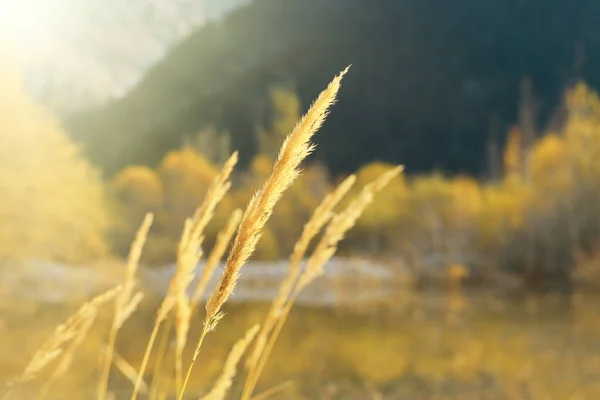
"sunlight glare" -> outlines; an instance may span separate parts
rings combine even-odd
[[[59,18],[62,6],[64,6],[64,2],[60,1],[44,0],[0,0],[0,38],[7,40],[19,46],[32,46],[41,45],[50,32],[58,27]]]

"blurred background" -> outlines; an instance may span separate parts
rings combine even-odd
[[[17,374],[48,333],[88,297],[120,281],[130,244],[146,212],[157,215],[142,257],[140,278],[147,295],[141,309],[126,325],[116,348],[126,364],[139,365],[157,305],[173,274],[177,246],[186,217],[192,215],[221,166],[235,149],[240,154],[232,185],[207,230],[205,246],[210,249],[234,209],[243,208],[269,174],[281,142],[331,78],[351,64],[332,112],[315,138],[317,149],[304,165],[302,175],[276,207],[219,330],[207,343],[205,371],[192,382],[198,394],[212,383],[229,348],[246,326],[262,318],[287,268],[287,259],[304,225],[321,199],[349,174],[358,173],[354,193],[395,163],[405,165],[405,173],[380,193],[343,242],[323,277],[298,301],[258,388],[279,387],[273,398],[304,399],[600,399],[600,128],[600,3],[593,0],[477,0],[57,0],[0,0],[0,379]],[[89,398],[110,316],[108,312],[79,355],[76,368],[48,396],[64,399],[66,394]],[[114,398],[126,398],[131,384],[115,370]]]

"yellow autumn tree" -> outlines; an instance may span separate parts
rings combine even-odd
[[[162,206],[158,211],[156,216],[155,229],[156,246],[161,249],[154,258],[154,263],[162,263],[173,261],[176,249],[183,227],[185,219],[194,213],[195,209],[200,205],[209,187],[218,173],[218,168],[190,146],[184,146],[183,148],[169,152],[162,160],[157,171],[163,191]],[[229,215],[233,209],[233,201],[228,193],[222,200],[217,208],[214,216],[205,231],[206,238],[205,245],[209,248],[214,241],[218,232],[226,223]]]
[[[372,206],[367,208],[357,222],[355,229],[349,235],[348,245],[356,248],[360,245],[367,248],[369,252],[375,253],[391,249],[407,216],[407,201],[408,191],[403,174],[395,178],[374,198]],[[356,174],[357,178],[356,183],[347,197],[346,195],[343,205],[349,203],[367,183],[371,182],[394,166],[383,162],[372,162],[361,167]]]
[[[117,255],[125,257],[129,250],[131,240],[147,212],[160,213],[163,207],[163,186],[159,175],[151,169],[145,166],[133,166],[123,169],[110,183],[110,187],[114,200],[114,213],[116,217],[111,230],[111,242],[113,249]],[[143,254],[145,260],[152,260],[157,257],[149,254],[162,251],[157,243],[151,243]],[[155,230],[151,230],[151,239],[155,237]]]
[[[177,227],[174,231],[180,234],[185,218],[194,213],[218,171],[208,160],[190,147],[186,147],[169,152],[164,158],[157,170],[164,188],[164,208]]]
[[[579,84],[567,93],[567,103],[568,117],[563,132],[569,155],[569,161],[574,177],[581,184],[594,185],[600,176],[600,159],[598,155],[600,151],[600,100],[597,94],[584,84]]]
[[[451,218],[453,225],[457,226],[472,223],[480,211],[482,206],[482,197],[481,188],[478,182],[473,178],[465,176],[460,176],[452,180],[453,210]]]
[[[270,112],[271,116],[269,130],[261,130],[258,134],[260,153],[272,159],[275,159],[280,146],[284,139],[293,129],[300,118],[301,108],[300,100],[294,91],[281,87],[276,87],[271,89],[269,94],[270,104]]]
[[[555,186],[567,188],[570,184],[567,172],[568,167],[567,152],[567,146],[564,139],[555,134],[548,134],[538,141],[532,148],[531,161],[531,176],[534,185],[543,187],[550,186]]]
[[[481,209],[478,215],[477,222],[479,231],[478,244],[483,248],[487,248],[494,245],[501,245],[510,236],[512,231],[522,228],[524,223],[526,211],[529,205],[528,201],[531,195],[531,188],[520,182],[505,181],[497,185],[490,185],[484,188],[482,192],[482,200]]]
[[[0,59],[0,143],[0,222],[0,259],[6,260],[38,258],[68,262],[78,262],[103,255],[106,251],[104,236],[107,220],[103,191],[100,176],[89,165],[52,115],[28,96],[17,73],[5,60]]]
[[[513,127],[509,132],[503,156],[505,178],[514,180],[520,178],[522,174],[523,162],[523,136],[519,128]]]
[[[564,198],[570,192],[574,190],[573,172],[571,169],[572,164],[568,152],[567,144],[564,138],[552,133],[545,136],[535,143],[531,151],[531,174],[532,184],[535,188],[532,201],[533,205],[539,209],[546,210],[554,208],[560,198]]]
[[[425,248],[436,249],[441,249],[444,245],[445,238],[451,225],[451,220],[454,208],[453,188],[451,182],[439,174],[432,174],[416,177],[411,183],[410,188],[411,192],[410,196],[409,207],[411,217],[409,221],[414,230],[415,237],[422,238],[426,243]]]
[[[464,256],[471,256],[475,254],[474,243],[478,237],[477,226],[478,217],[482,209],[483,201],[482,191],[480,185],[475,179],[465,176],[459,176],[451,180],[452,207],[447,220],[449,230],[448,234],[447,247],[454,257]],[[451,262],[457,262],[456,259]]]
[[[231,135],[226,131],[220,131],[211,125],[201,130],[194,136],[186,139],[186,145],[204,156],[209,161],[216,165],[222,165],[228,159],[232,152],[231,147]]]

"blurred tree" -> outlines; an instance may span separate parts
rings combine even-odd
[[[295,181],[275,207],[273,217],[269,222],[269,226],[277,236],[280,250],[282,252],[282,256],[287,257],[291,252],[295,243],[301,235],[304,225],[310,218],[313,212],[320,202],[329,190],[330,186],[328,182],[328,173],[326,169],[323,165],[317,163],[313,163],[305,167],[298,179]]]
[[[108,221],[100,177],[81,156],[77,147],[72,143],[52,116],[25,94],[20,78],[4,60],[0,59],[0,113],[2,117],[0,132],[0,194],[0,259],[39,258],[68,262],[79,262],[97,257],[106,253],[104,234]]]
[[[537,137],[536,116],[538,109],[538,105],[534,97],[532,79],[528,76],[521,81],[520,90],[520,96],[518,116],[518,123],[520,132],[522,132],[522,145],[524,156],[522,161],[523,163],[523,174],[526,179],[529,179],[530,173],[530,161],[528,155]]]
[[[424,249],[431,252],[445,252],[446,248],[445,242],[451,226],[451,219],[454,207],[453,189],[451,182],[438,173],[433,175],[421,176],[413,180],[411,184],[410,208],[413,218],[417,219],[416,225],[418,234],[416,235],[423,241]]]
[[[268,130],[260,130],[258,134],[259,146],[260,153],[274,160],[277,156],[279,149],[285,138],[293,129],[301,116],[301,105],[300,100],[294,91],[281,87],[276,87],[271,89],[269,93],[270,105],[270,125]]]
[[[157,173],[146,166],[131,166],[122,171],[110,182],[110,187],[115,203],[115,212],[116,216],[111,233],[111,242],[113,249],[117,255],[125,257],[129,251],[130,243],[144,217],[147,212],[159,213],[163,206],[163,185]],[[148,254],[155,252],[156,247],[148,245],[143,254],[144,260],[151,260],[155,258]],[[149,234],[154,238],[154,230]]]
[[[156,229],[161,238],[161,245],[165,250],[170,249],[165,255],[163,262],[173,259],[178,241],[179,241],[185,219],[193,215],[195,210],[202,202],[209,187],[218,173],[218,169],[202,155],[187,145],[181,149],[168,153],[158,168],[158,174],[162,183],[163,191],[163,207],[157,215]],[[228,215],[233,209],[233,202],[229,194],[226,194],[219,205],[213,218],[205,230],[206,241],[205,246],[209,247],[213,242],[219,230],[226,222]]]
[[[408,192],[404,176],[400,175],[391,182],[380,192],[375,197],[372,205],[367,208],[357,222],[355,230],[349,234],[352,245],[358,246],[361,241],[363,247],[372,254],[376,254],[385,250],[392,251],[398,235],[402,218],[406,219]],[[373,162],[362,167],[357,173],[357,181],[351,191],[342,203],[347,204],[358,195],[359,191],[367,184],[373,181],[382,174],[392,168],[392,164],[380,162]]]
[[[490,113],[496,114],[500,124],[519,123],[518,109],[519,83],[527,75],[536,86],[533,105],[524,89],[521,110],[534,110],[520,115],[543,119],[553,110],[549,106],[559,98],[567,82],[577,75],[589,79],[593,87],[600,87],[600,46],[597,17],[600,13],[600,3],[594,0],[579,0],[576,6],[563,0],[529,1],[458,0],[453,2],[380,0],[376,3],[354,0],[325,1],[321,0],[287,1],[259,0],[225,17],[219,23],[203,25],[170,51],[127,96],[104,107],[69,118],[75,134],[84,141],[93,159],[111,171],[124,164],[156,164],[168,150],[180,147],[182,138],[211,123],[230,131],[234,147],[245,151],[240,164],[246,166],[254,155],[252,131],[262,116],[261,106],[274,82],[292,81],[304,109],[334,73],[349,64],[355,64],[343,86],[339,101],[318,138],[319,156],[334,174],[353,172],[366,163],[379,159],[405,164],[409,173],[440,169],[447,173],[480,173],[485,165],[486,130]],[[574,44],[586,54],[574,60]],[[503,127],[497,143],[504,143],[506,131]],[[520,124],[526,136],[529,131],[526,124]]]
[[[573,183],[570,168],[570,162],[567,158],[567,146],[564,139],[554,134],[548,134],[538,141],[533,147],[531,153],[531,173],[532,183],[537,189],[537,191],[543,193],[543,197],[538,200],[549,202],[558,195],[564,195],[566,190],[572,189]]]
[[[202,200],[208,188],[218,172],[216,168],[203,156],[187,145],[182,149],[169,152],[162,161],[158,169],[158,173],[162,182],[164,190],[164,210],[173,221],[177,221],[176,226],[181,227],[186,218],[192,215]],[[179,234],[182,230],[178,229],[174,230]]]
[[[466,222],[470,222],[471,219],[479,213],[482,205],[482,198],[481,189],[478,182],[472,178],[464,176],[460,176],[452,180],[452,191],[454,202],[454,212],[452,216],[453,223],[457,225]]]
[[[212,163],[216,165],[220,165],[224,163],[231,154],[231,140],[229,132],[219,132],[215,127],[209,127],[202,130],[190,139],[185,141],[185,146],[189,146],[209,160]]]
[[[513,127],[510,131],[508,135],[503,157],[504,163],[504,170],[505,176],[509,179],[519,179],[522,177],[523,167],[523,136],[520,129],[517,127]]]

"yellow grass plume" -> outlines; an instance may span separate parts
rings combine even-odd
[[[348,68],[334,78],[325,90],[321,94],[287,137],[283,143],[271,174],[262,187],[251,199],[242,218],[239,228],[226,264],[225,270],[217,287],[209,297],[206,307],[206,316],[204,322],[204,328],[199,339],[182,388],[178,396],[181,400],[188,380],[206,334],[213,330],[222,316],[221,309],[232,293],[240,274],[240,270],[252,254],[276,203],[299,174],[299,165],[315,148],[310,139],[322,125],[329,111],[330,106],[334,103],[339,90],[342,79]]]
[[[195,306],[201,299],[206,289],[206,286],[212,277],[216,268],[223,257],[241,219],[243,211],[240,209],[236,209],[231,215],[226,225],[217,237],[216,242],[209,255],[205,264],[203,272],[196,286],[192,299],[192,304]]]
[[[75,353],[87,335],[93,324],[97,315],[97,309],[92,309],[89,314],[88,317],[84,319],[76,335],[67,348],[61,354],[57,364],[49,378],[43,387],[38,397],[39,400],[44,399],[50,391],[52,384],[68,371],[72,364]]]
[[[301,290],[314,279],[323,273],[323,267],[336,251],[338,243],[343,239],[347,231],[355,225],[357,220],[372,201],[375,193],[381,190],[395,177],[402,171],[403,166],[398,166],[383,174],[377,179],[364,187],[355,200],[352,201],[344,211],[334,216],[328,226],[323,236],[308,261],[307,266],[298,283],[298,290]]]
[[[238,159],[237,152],[234,152],[228,160],[209,188],[202,203],[197,209],[191,219],[186,220],[181,239],[177,251],[177,268],[174,276],[171,281],[166,295],[157,313],[157,317],[145,352],[131,399],[134,400],[137,396],[139,389],[160,325],[167,317],[170,311],[175,307],[176,349],[176,365],[179,378],[181,374],[181,356],[186,343],[191,313],[191,306],[187,294],[187,290],[193,278],[194,271],[201,256],[201,247],[204,237],[204,230],[212,218],[216,207],[229,189],[231,184],[228,180]]]
[[[108,383],[117,333],[127,319],[128,319],[138,306],[142,299],[143,294],[135,289],[137,283],[136,276],[139,263],[144,245],[154,218],[152,213],[147,213],[135,236],[130,249],[121,291],[116,298],[115,305],[115,311],[109,335],[107,351],[103,360],[101,375],[99,382],[97,394],[98,400],[104,400],[106,396]]]
[[[358,196],[340,213],[332,217],[327,228],[308,261],[305,269],[300,275],[284,306],[278,314],[275,326],[266,344],[259,343],[261,352],[256,363],[252,365],[247,378],[242,395],[242,400],[250,399],[268,357],[276,341],[295,300],[303,288],[323,273],[323,267],[336,252],[338,243],[343,239],[346,232],[355,225],[356,221],[372,201],[374,194],[382,189],[396,176],[401,172],[403,167],[399,166],[386,172],[377,179],[364,187]],[[272,319],[273,315],[268,315],[267,320]],[[273,320],[267,323],[274,324]]]
[[[15,385],[21,383],[34,379],[37,375],[62,355],[65,351],[65,346],[70,343],[80,335],[82,331],[87,332],[91,323],[95,318],[98,308],[112,299],[121,291],[122,287],[118,286],[95,297],[81,306],[76,313],[69,318],[65,323],[58,326],[51,335],[40,347],[34,354],[21,374],[7,383],[8,390],[3,397],[4,400],[8,399]]]
[[[263,350],[267,340],[268,335],[273,328],[285,304],[292,292],[298,278],[301,272],[300,263],[304,257],[308,247],[312,240],[321,230],[333,216],[333,210],[355,183],[356,177],[352,175],[347,178],[331,193],[326,196],[315,210],[310,219],[305,225],[301,236],[295,245],[292,253],[290,257],[290,263],[287,274],[279,288],[278,293],[271,305],[264,323],[254,344],[246,365],[250,375],[254,372],[259,357]]]
[[[301,119],[292,132],[285,140],[271,174],[263,186],[253,197],[250,201],[242,219],[232,250],[227,261],[225,272],[217,288],[210,297],[206,308],[207,312],[206,324],[209,330],[214,328],[214,320],[232,292],[239,277],[241,267],[248,259],[254,250],[261,235],[262,229],[271,215],[275,205],[285,190],[289,187],[299,174],[299,165],[314,149],[314,145],[309,141],[322,125],[328,113],[329,108],[334,102],[341,83],[341,79],[347,70],[339,74],[321,94],[311,107],[306,115]]]

